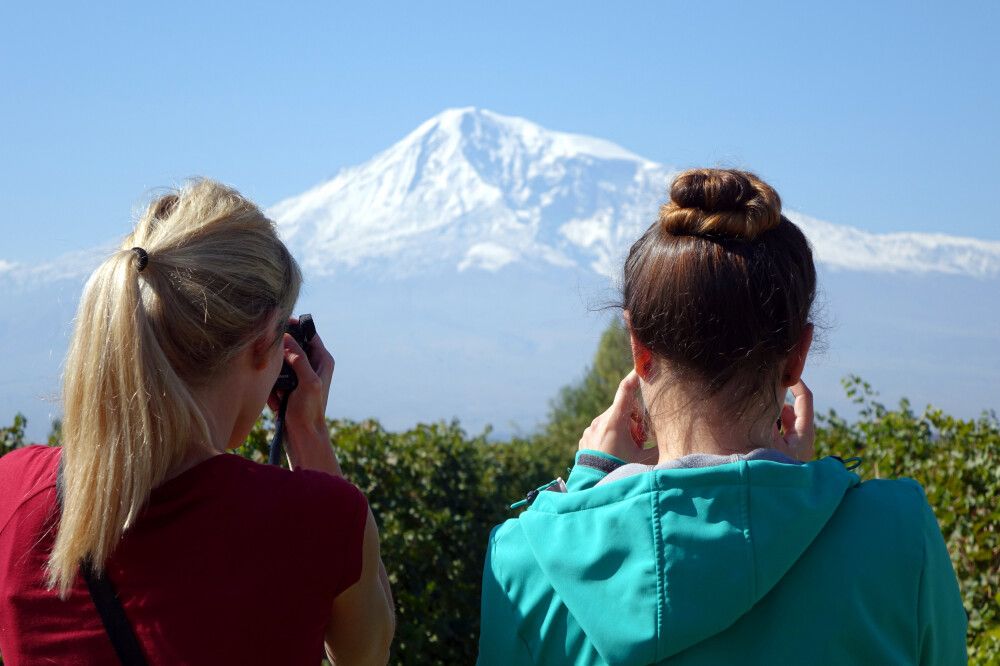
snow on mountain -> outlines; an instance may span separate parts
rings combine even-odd
[[[331,179],[271,207],[268,211],[308,273],[317,277],[350,271],[383,278],[405,278],[430,272],[483,270],[491,273],[516,264],[584,268],[609,278],[617,275],[628,247],[654,218],[675,170],[651,161],[601,139],[547,130],[530,121],[470,107],[445,111],[428,120],[396,144],[361,165],[347,168]],[[821,263],[837,269],[883,272],[940,273],[985,278],[1000,277],[1000,242],[926,233],[875,234],[787,211],[788,216],[805,230]],[[74,252],[44,264],[28,265],[0,259],[0,281],[24,284],[85,277],[115,244]]]
[[[69,252],[48,261],[30,264],[0,259],[0,285],[4,284],[24,289],[28,289],[45,284],[65,280],[81,280],[89,276],[96,266],[116,248],[117,243],[107,242],[98,246]]]
[[[268,210],[309,272],[324,274],[362,266],[372,267],[382,275],[402,276],[437,267],[496,270],[515,261],[538,262],[557,266],[590,265],[600,273],[609,274],[617,252],[656,208],[670,174],[669,170],[603,140],[549,131],[523,119],[504,116],[489,111],[467,108],[448,110],[428,120],[401,141],[360,166],[346,169],[330,180]]]
[[[617,274],[628,246],[654,218],[675,170],[643,158],[604,140],[548,130],[529,121],[474,108],[449,109],[423,123],[407,137],[362,165],[346,169],[333,178],[268,210],[309,272],[322,275],[359,268],[382,276],[401,277],[440,268],[496,270],[517,262],[542,262],[556,266],[583,266],[609,278]],[[832,267],[868,271],[941,272],[983,277],[1000,276],[1000,242],[922,233],[874,234],[789,212],[814,244],[818,259]]]
[[[786,215],[801,228],[813,245],[817,260],[833,268],[868,271],[888,272],[941,273],[987,278],[1000,276],[1000,242],[938,234],[909,232],[882,234],[873,234],[853,227],[832,224],[791,211],[786,211]]]

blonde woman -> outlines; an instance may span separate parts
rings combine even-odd
[[[284,332],[302,281],[297,265],[262,212],[236,191],[204,179],[154,201],[118,250],[95,269],[84,290],[65,367],[63,447],[25,447],[0,459],[0,651],[7,665],[51,663],[248,664],[318,664],[324,649],[339,664],[385,664],[394,627],[391,594],[379,552],[378,531],[364,496],[343,478],[323,420],[335,362],[318,336],[304,350]],[[256,464],[225,452],[242,443],[269,397],[284,359],[293,366],[300,383],[288,400],[285,443],[292,471]]]

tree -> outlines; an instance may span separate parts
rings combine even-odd
[[[0,428],[0,456],[24,445],[25,429],[27,422],[26,416],[18,412],[14,417],[12,425],[7,427]]]
[[[564,387],[552,403],[547,424],[542,431],[541,438],[563,458],[571,460],[583,431],[589,426],[594,418],[606,410],[612,402],[620,381],[634,366],[627,332],[622,319],[615,317],[601,336],[592,364],[586,369],[582,378],[578,383]]]

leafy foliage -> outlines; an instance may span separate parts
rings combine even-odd
[[[236,454],[258,463],[267,464],[269,459],[269,445],[274,432],[274,416],[269,409],[265,409],[264,413],[256,422],[249,435],[242,445],[234,450]],[[288,468],[287,458],[282,458],[280,463],[283,468]]]
[[[593,362],[586,370],[583,377],[577,384],[564,387],[552,404],[547,424],[539,436],[551,447],[561,451],[563,460],[571,460],[583,432],[595,417],[607,409],[611,403],[621,380],[633,367],[628,335],[622,320],[616,317],[611,322],[600,338]]]
[[[470,663],[474,660],[478,627],[478,582],[483,562],[480,544],[485,542],[490,525],[499,519],[502,507],[491,492],[485,439],[468,439],[457,423],[424,425],[396,435],[385,432],[377,423],[370,421],[358,424],[332,422],[331,434],[345,473],[367,495],[374,514],[378,516],[385,561],[396,604],[399,630],[394,644],[395,660],[401,663]]]
[[[14,449],[24,445],[25,429],[27,421],[23,414],[18,413],[14,417],[12,425],[7,427],[0,428],[0,456],[10,452]]]

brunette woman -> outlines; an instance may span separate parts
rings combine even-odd
[[[920,486],[910,479],[862,482],[839,458],[813,459],[813,404],[802,377],[813,334],[812,311],[817,282],[811,250],[801,231],[782,214],[778,194],[753,174],[732,170],[698,169],[679,174],[657,219],[632,247],[624,268],[623,307],[636,369],[622,381],[612,405],[583,433],[575,464],[562,492],[539,492],[528,510],[492,531],[484,575],[480,664],[527,664],[965,664],[966,617],[944,540]],[[642,450],[633,435],[643,424],[656,447]]]

